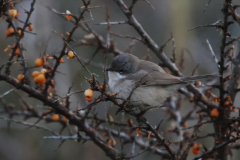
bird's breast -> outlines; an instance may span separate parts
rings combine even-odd
[[[108,72],[109,79],[108,83],[110,90],[114,89],[117,85],[118,87],[118,84],[126,77],[122,75],[117,72]]]
[[[109,79],[108,83],[109,87],[109,88],[111,92],[111,93],[115,94],[118,93],[118,95],[122,98],[124,98],[129,95],[128,94],[132,88],[133,82],[129,80],[126,80],[126,76],[120,74],[116,72],[110,72],[108,73]]]

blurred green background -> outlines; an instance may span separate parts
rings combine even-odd
[[[182,50],[185,48],[189,50],[191,54],[184,53],[184,68],[183,75],[189,76],[197,64],[201,63],[197,70],[197,74],[218,73],[217,66],[212,57],[206,42],[207,37],[218,59],[222,35],[213,28],[203,28],[187,31],[196,26],[201,25],[212,24],[223,17],[221,11],[223,0],[212,0],[204,14],[205,6],[208,0],[149,0],[155,9],[143,1],[138,2],[133,9],[134,14],[143,27],[157,44],[160,46],[166,42],[170,37],[170,33],[173,33],[176,47],[176,59],[178,64]],[[98,160],[103,159],[110,159],[105,156],[105,153],[91,142],[87,142],[84,144],[73,141],[67,141],[57,150],[60,140],[50,140],[42,139],[43,136],[50,135],[50,133],[33,128],[29,129],[25,126],[18,124],[12,124],[9,130],[7,126],[7,122],[0,120],[0,160],[33,160],[48,159],[55,160],[78,159],[85,160],[94,159]],[[63,34],[70,31],[74,24],[63,19],[39,3],[40,2],[64,14],[68,10],[73,14],[79,14],[80,7],[84,6],[80,0],[42,0],[36,2],[34,11],[29,21],[33,24],[33,31],[36,35],[25,33],[25,37],[22,41],[26,49],[25,53],[29,67],[34,66],[35,59],[47,48],[47,53],[50,55],[57,51],[60,51],[63,43],[60,37],[52,32],[51,29]],[[87,89],[90,85],[83,79],[82,75],[90,77],[79,64],[76,59],[67,59],[65,55],[64,63],[59,66],[58,71],[65,74],[56,74],[55,80],[57,89],[56,93],[61,96],[66,95],[69,87],[74,83],[73,91]],[[107,25],[96,25],[96,23],[105,22],[106,20],[105,8],[91,9],[94,18],[94,22],[88,25],[106,40],[107,35]],[[5,39],[7,25],[6,21],[0,20],[0,49],[1,53],[0,64],[6,63],[9,57],[8,55],[12,51],[2,52],[6,47],[15,43],[15,37]],[[113,0],[92,0],[91,6],[96,6],[109,4],[110,21],[122,21],[127,20],[125,16],[118,7]],[[132,49],[131,53],[141,58],[145,55],[150,55],[153,62],[158,63],[161,61],[143,44],[138,41]],[[111,25],[111,31],[117,34],[127,35],[139,37],[135,30],[130,26],[126,24],[120,25]],[[145,115],[154,126],[162,119],[167,117],[162,109],[151,111]],[[78,108],[85,107],[88,103],[84,98],[83,94],[76,94],[70,97],[71,103],[71,109],[75,110],[78,104]],[[74,48],[78,55],[85,58],[90,58],[96,48],[94,47],[81,46]],[[34,99],[28,97],[28,95],[20,91],[19,92],[33,107],[42,112],[48,110],[42,103]],[[29,11],[31,1],[24,1],[16,4],[16,8],[21,15],[19,20],[26,20],[26,15],[21,6]],[[132,40],[115,37],[112,38],[116,44],[117,48],[123,51],[128,47]],[[18,96],[13,92],[3,97],[7,102],[15,104],[17,110],[19,105]],[[163,132],[165,137],[170,137],[174,139],[175,135],[166,133],[166,129],[176,124],[166,121],[163,122],[160,130]],[[95,107],[99,117],[104,118],[109,103],[105,103]],[[149,159],[160,159],[160,157],[151,153],[147,152],[142,155],[134,158],[138,160]],[[11,72],[11,76],[15,77],[22,72],[21,67],[17,62],[12,67]],[[84,40],[85,32],[78,28],[73,37],[76,41]],[[90,70],[99,75],[98,80],[103,83],[103,71],[99,68],[89,66]],[[59,124],[47,124],[42,122],[39,124],[45,126],[54,131],[59,131],[61,127]],[[0,95],[13,87],[2,81],[0,83]],[[238,24],[231,27],[231,34],[236,37],[240,36],[239,28]],[[182,105],[181,114],[184,115],[193,105],[186,102]],[[210,124],[200,130],[202,135],[213,131],[213,127]],[[104,64],[104,54],[98,54],[92,61]],[[208,147],[213,147],[213,141],[210,137],[200,141]],[[172,54],[172,42],[163,50],[170,58]],[[117,107],[110,107],[110,112],[114,117]],[[113,55],[108,55],[108,64],[110,64]],[[34,123],[37,119],[28,119],[28,123]],[[86,20],[90,20],[90,14],[86,13]],[[234,105],[239,105],[239,101],[237,97]],[[22,26],[22,23],[15,21],[17,26]],[[22,120],[21,116],[16,116],[14,119]],[[235,0],[233,4],[240,4],[239,0]],[[122,115],[118,115],[113,119],[120,119]],[[125,149],[131,149],[131,145],[127,145]],[[235,153],[235,157],[239,157],[240,153]],[[41,69],[33,68],[30,72]],[[67,129],[62,134],[68,135]],[[2,104],[0,102],[0,109],[3,110]],[[129,5],[131,1],[125,1]],[[189,126],[195,123],[191,122]],[[193,158],[192,154],[189,159]],[[99,94],[95,93],[95,97]]]

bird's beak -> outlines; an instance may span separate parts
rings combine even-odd
[[[116,69],[112,68],[107,68],[106,71],[116,71]]]

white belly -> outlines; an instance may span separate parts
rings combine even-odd
[[[162,86],[151,86],[139,87],[133,91],[132,95],[130,101],[131,101],[131,105],[141,106],[145,106],[146,107],[148,105],[152,107],[158,106],[162,105],[164,101],[179,88],[182,87],[182,83],[181,85],[173,85],[164,87]],[[126,100],[129,96],[132,91],[132,89],[135,84],[135,82],[130,80],[126,80],[124,76],[116,72],[109,72],[108,74],[109,78],[109,82],[108,83],[110,90],[112,94],[117,94],[116,97],[119,98]]]
[[[132,89],[132,87],[134,84],[134,82],[129,80],[127,80],[126,81],[125,76],[124,76],[116,72],[110,72],[108,73],[109,79],[108,83],[111,93],[113,94],[117,94],[117,97],[125,99],[127,99]]]

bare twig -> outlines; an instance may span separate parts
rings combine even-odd
[[[240,139],[240,137],[235,137],[237,138],[234,138],[223,143],[215,147],[210,150],[205,152],[201,155],[194,158],[194,160],[199,160],[206,157],[207,156],[213,153],[221,148],[226,146],[228,144],[236,141],[236,140]]]
[[[217,63],[220,61],[218,61],[216,56],[215,55],[215,54],[212,48],[210,43],[206,37],[206,41],[211,52],[213,58],[219,69],[220,67],[221,66]]]
[[[34,124],[32,124],[25,122],[16,120],[3,117],[0,117],[0,119],[2,119],[6,121],[12,122],[24,125],[30,127],[35,127],[35,128],[44,130],[49,132],[56,136],[59,136],[59,134],[53,131],[48,129],[48,128]]]
[[[0,94],[0,98],[1,98],[6,95],[15,90],[15,88],[13,88],[7,91],[1,95]]]
[[[222,25],[218,25],[219,22],[223,23],[221,22],[223,21],[219,20],[218,21],[212,24],[208,25],[200,25],[192,28],[187,31],[190,31],[198,28],[207,27],[213,27],[221,29],[224,27]]]
[[[128,24],[128,21],[118,21],[114,22],[104,22],[94,24],[96,25],[109,25],[107,24],[113,25],[126,24]]]
[[[211,1],[212,0],[208,0],[207,4],[206,5],[204,11],[203,9],[203,14],[205,12],[207,8]]]
[[[110,158],[115,160],[118,153],[116,150],[109,146],[105,143],[105,139],[101,136],[92,128],[86,124],[82,122],[80,118],[77,116],[73,114],[64,106],[63,106],[57,102],[54,102],[54,100],[52,98],[44,96],[43,94],[27,85],[23,85],[21,84],[15,79],[5,74],[0,74],[0,80],[4,80],[6,82],[15,86],[19,89],[31,95],[31,97],[33,97],[41,101],[46,105],[50,106],[60,114],[64,115],[68,120],[69,118],[70,123],[74,124],[77,126],[89,136],[95,144],[99,146]]]

